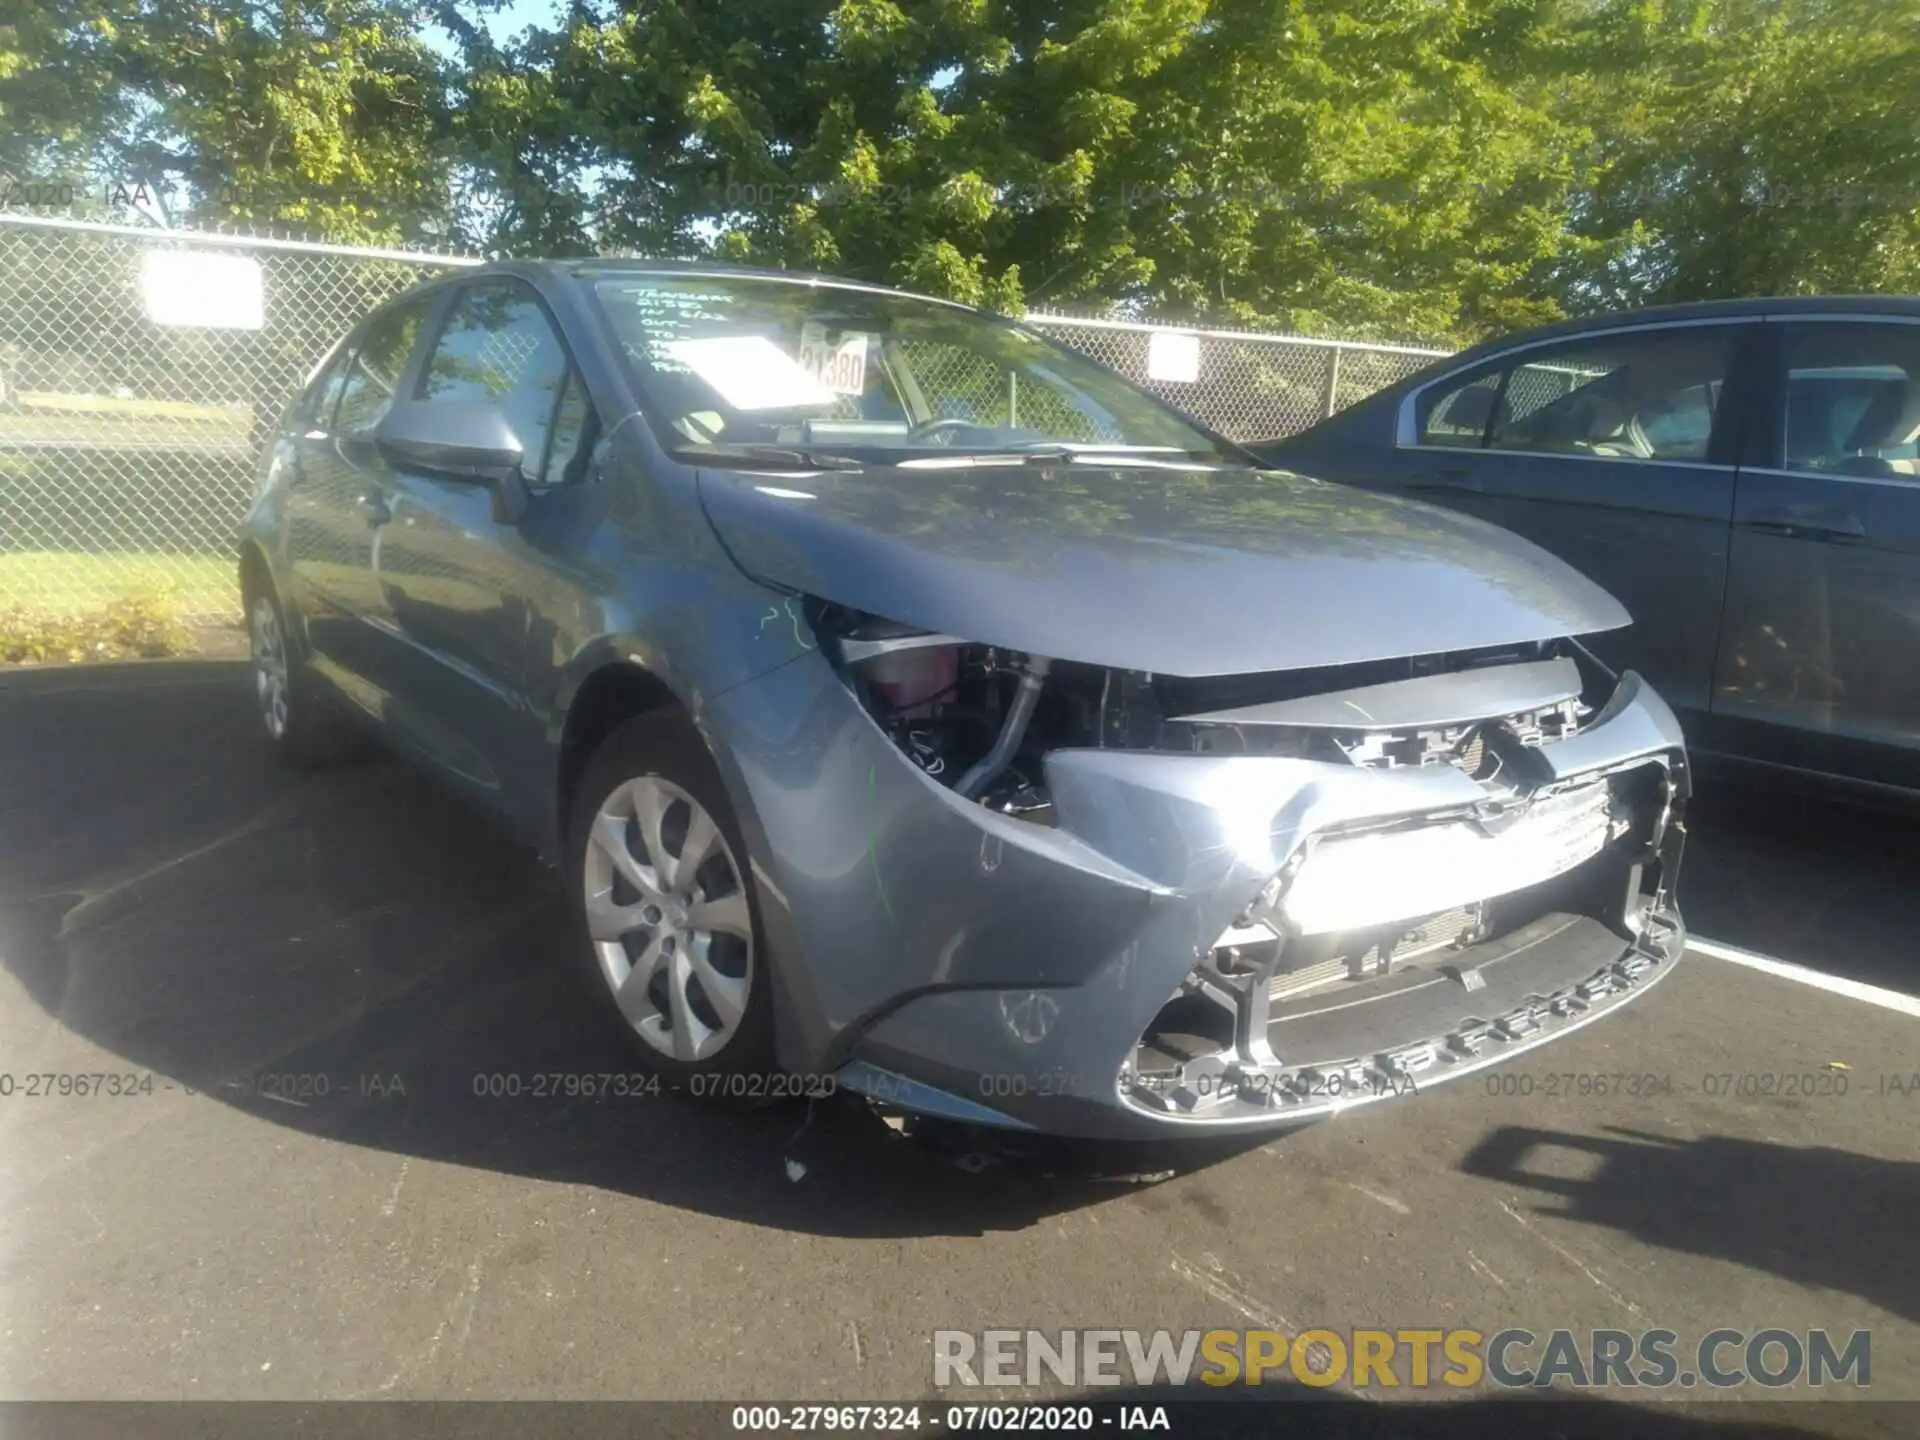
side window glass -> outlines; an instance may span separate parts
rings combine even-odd
[[[1865,323],[1799,324],[1788,327],[1786,343],[1786,403],[1782,408],[1784,467],[1790,470],[1920,480],[1920,326]]]
[[[1491,448],[1611,458],[1701,460],[1706,457],[1715,413],[1730,361],[1732,340],[1723,332],[1688,329],[1586,339],[1529,354],[1507,377],[1488,442]]]
[[[424,297],[395,308],[374,322],[354,352],[344,372],[335,427],[340,435],[351,438],[369,435],[391,407],[400,378],[417,339],[428,300]]]
[[[1653,405],[1639,417],[1642,430],[1659,458],[1697,458],[1706,456],[1721,385],[1717,381],[1689,387],[1676,393],[1667,403]]]
[[[494,406],[506,415],[523,448],[525,473],[531,478],[544,478],[549,438],[554,434],[571,372],[565,352],[539,303],[529,289],[514,283],[487,283],[468,287],[457,300],[419,384],[418,398],[430,402],[453,402]],[[572,442],[577,447],[585,411],[575,408]],[[577,406],[584,406],[585,395],[577,391]]]
[[[1495,371],[1431,398],[1419,436],[1422,444],[1478,448],[1499,405],[1501,374]]]
[[[302,397],[296,412],[299,423],[306,427],[328,428],[331,424],[336,404],[345,385],[353,355],[353,347],[347,346],[342,349],[308,388]]]
[[[578,371],[569,372],[555,414],[551,441],[544,468],[539,477],[540,483],[551,486],[565,483],[574,477],[574,465],[590,440],[592,410]]]

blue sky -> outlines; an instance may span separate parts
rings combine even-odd
[[[552,25],[559,12],[559,0],[510,0],[502,10],[479,17],[480,22],[498,44],[533,25]],[[451,55],[455,52],[452,37],[437,24],[429,24],[420,31],[427,44],[443,54]]]

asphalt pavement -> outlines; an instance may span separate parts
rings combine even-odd
[[[717,1116],[680,1099],[510,1099],[493,1078],[625,1069],[564,982],[565,903],[537,862],[429,785],[382,759],[304,776],[279,769],[256,738],[238,666],[176,663],[0,675],[0,1090],[0,1197],[0,1399],[931,1398],[935,1329],[1473,1327],[1872,1332],[1873,1396],[1920,1401],[1920,1020],[1852,998],[1698,955],[1629,1009],[1508,1067],[1252,1145],[1174,1156],[1050,1146],[1004,1155],[908,1136],[848,1100]],[[1696,806],[1681,901],[1696,934],[1911,994],[1920,992],[1920,820],[1763,793],[1708,789]],[[1790,1405],[1791,1433],[1910,1433],[1912,1416],[1828,1400]],[[25,1076],[121,1075],[119,1094],[26,1094]],[[1816,1093],[1782,1093],[1785,1076],[1826,1075]],[[1630,1092],[1579,1077],[1655,1076]]]

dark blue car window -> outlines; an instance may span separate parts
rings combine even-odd
[[[1786,344],[1786,397],[1782,410],[1784,463],[1788,469],[1920,480],[1920,326],[1862,323],[1802,323],[1789,328]]]
[[[1715,413],[1732,357],[1732,339],[1722,330],[1674,328],[1611,336],[1592,336],[1526,353],[1506,376],[1500,411],[1488,436],[1488,448],[1629,460],[1704,460],[1708,453]]]
[[[1478,449],[1483,443],[1490,421],[1498,412],[1502,374],[1498,371],[1482,375],[1456,388],[1429,392],[1423,405],[1420,439],[1423,444]]]

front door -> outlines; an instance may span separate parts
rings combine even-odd
[[[1638,670],[1675,707],[1704,715],[1712,688],[1735,487],[1736,375],[1756,323],[1670,326],[1607,332],[1523,348],[1436,386],[1420,403],[1415,443],[1401,447],[1400,469],[1417,493],[1431,470],[1438,499],[1514,530],[1570,563],[1620,600],[1632,618],[1632,627],[1592,638],[1592,647],[1612,668]]]
[[[390,472],[391,521],[384,534],[378,574],[413,717],[414,740],[455,777],[510,808],[514,802],[513,771],[543,754],[543,722],[532,714],[525,695],[528,650],[548,633],[541,617],[551,587],[550,528],[579,506],[577,486],[593,438],[592,409],[554,322],[530,284],[504,277],[473,283],[457,291],[421,371],[414,395],[419,401],[490,405],[504,412],[523,448],[523,474],[530,497],[526,514],[514,522],[499,517],[489,486],[408,466]]]

